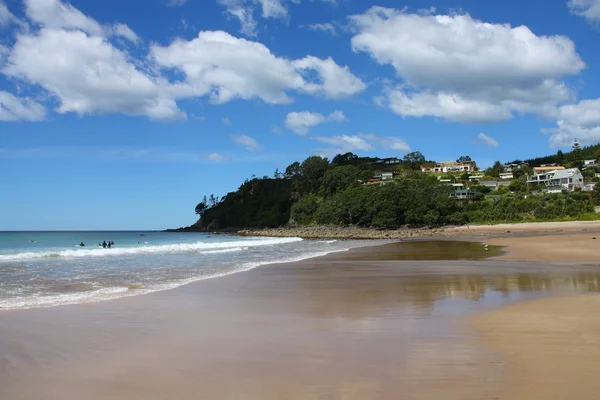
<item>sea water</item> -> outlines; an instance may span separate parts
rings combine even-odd
[[[296,261],[347,249],[361,244],[357,242],[328,240],[303,240],[299,238],[280,238],[246,237],[200,233],[189,233],[102,231],[98,232],[0,232],[0,309],[45,307],[106,300],[170,289],[199,280],[218,277],[252,269],[265,264]],[[103,241],[116,243],[110,248],[101,247]]]

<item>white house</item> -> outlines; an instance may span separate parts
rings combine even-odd
[[[425,164],[421,166],[421,171],[425,173],[455,173],[470,172],[474,172],[478,170],[476,163],[473,161],[458,162],[450,161],[433,164]]]
[[[500,173],[499,176],[500,180],[510,180],[514,179],[514,176],[512,172],[502,172],[504,173]]]
[[[592,159],[588,160],[583,160],[583,165],[584,167],[588,167],[597,166],[598,164],[595,159]]]
[[[384,180],[388,180],[393,179],[394,173],[392,172],[382,172],[381,175],[381,179]]]
[[[546,187],[548,192],[553,193],[558,193],[564,190],[570,191],[574,191],[578,188],[583,191],[584,185],[584,179],[579,169],[575,168],[569,169],[560,169],[542,173],[531,176],[527,181],[527,183],[533,183],[544,184]]]

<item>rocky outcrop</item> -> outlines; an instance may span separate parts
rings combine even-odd
[[[450,236],[456,232],[451,232],[451,227],[443,228],[406,228],[394,230],[381,230],[369,228],[353,227],[321,226],[307,226],[303,227],[285,227],[254,230],[241,230],[236,233],[241,236],[257,236],[280,237],[300,237],[306,239],[387,239],[402,238],[421,237]]]

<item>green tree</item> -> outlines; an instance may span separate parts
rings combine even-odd
[[[563,150],[558,150],[556,156],[556,162],[562,164],[564,161],[564,155],[562,151]]]
[[[596,185],[592,194],[593,201],[595,205],[600,205],[600,184],[596,184]]]
[[[600,161],[600,148],[596,149],[596,150],[594,154],[594,159],[598,161]]]
[[[508,189],[513,192],[518,193],[523,193],[527,191],[527,186],[526,182],[520,179],[515,179],[511,181],[512,182],[508,185]]]
[[[337,192],[357,183],[359,179],[369,177],[364,175],[370,175],[371,171],[363,171],[357,167],[352,165],[345,165],[343,166],[339,166],[326,170],[322,179],[322,186],[325,196],[331,196]]]
[[[333,164],[340,165],[345,165],[354,164],[359,158],[359,156],[351,152],[348,152],[344,154],[338,154],[333,158],[331,162]]]
[[[503,171],[503,166],[501,162],[500,161],[496,161],[493,165],[492,167],[486,169],[485,171],[485,175],[490,177],[499,178],[500,173],[504,172]]]
[[[202,201],[196,205],[195,210],[195,214],[202,216],[207,209],[208,207],[207,198],[208,197],[204,196]]]
[[[467,162],[471,162],[472,161],[471,157],[467,155],[468,156],[463,156],[459,157],[456,161],[459,163]]]
[[[301,165],[301,170],[303,189],[306,193],[310,192],[317,193],[321,184],[321,180],[329,167],[329,163],[326,157],[312,156],[305,159]]]
[[[287,167],[284,174],[284,177],[288,179],[293,179],[301,176],[301,166],[299,162],[294,162]]]
[[[411,152],[407,154],[403,157],[403,161],[407,164],[408,164],[410,168],[415,170],[420,169],[421,166],[426,160],[424,156],[421,152],[417,151],[413,152]]]
[[[304,225],[311,224],[314,220],[314,219],[320,200],[315,194],[309,193],[301,198],[301,199],[292,205],[291,214],[292,219],[297,223]]]

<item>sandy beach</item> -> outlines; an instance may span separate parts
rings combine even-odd
[[[568,224],[556,226],[470,228],[452,239],[485,241],[488,246],[467,244],[412,242],[405,241],[329,255],[295,263],[265,266],[246,272],[187,285],[177,289],[98,303],[0,312],[0,399],[7,399],[373,399],[591,399],[600,389],[592,371],[600,360],[600,319],[597,312],[600,289],[600,256],[598,240],[591,239],[600,232],[600,224]],[[506,246],[502,255],[494,246]]]

